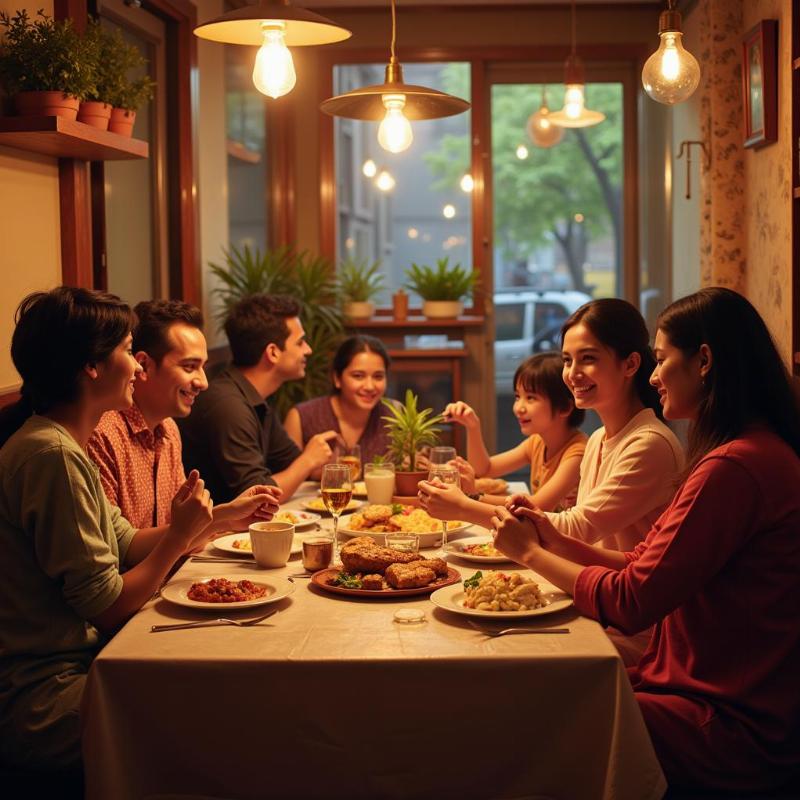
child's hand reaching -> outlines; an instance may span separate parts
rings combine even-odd
[[[458,456],[449,463],[453,465],[458,469],[460,480],[460,486],[464,494],[468,495],[476,493],[475,480],[475,471],[471,464],[462,457]]]
[[[475,430],[480,428],[480,421],[473,408],[462,401],[458,401],[447,405],[442,413],[446,421],[456,423],[461,425],[468,429]]]

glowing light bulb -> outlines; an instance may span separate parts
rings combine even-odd
[[[642,72],[642,83],[647,94],[657,102],[671,105],[682,102],[689,98],[697,88],[700,78],[700,68],[696,58],[682,46],[682,32],[673,30],[667,30],[660,33],[661,42],[658,50],[647,59]]]
[[[381,147],[390,152],[397,153],[404,151],[410,146],[413,140],[413,134],[410,123],[403,113],[407,98],[402,94],[387,94],[382,96],[382,101],[387,113],[379,126],[378,135],[378,141]]]
[[[413,240],[417,239],[419,235],[419,230],[413,227],[409,227],[407,232],[408,238],[412,239]]]
[[[443,215],[447,219],[453,219],[456,214],[456,210],[453,205],[448,203],[444,206],[442,211]]]
[[[374,160],[368,159],[362,164],[362,171],[363,175],[369,178],[373,178],[377,173],[377,166]]]
[[[291,54],[285,44],[285,22],[279,21],[267,21],[262,24],[264,39],[256,57],[253,73],[253,83],[258,91],[273,98],[277,98],[290,92],[296,83],[296,76]]]
[[[549,148],[559,143],[563,137],[563,129],[553,124],[549,118],[550,111],[544,103],[538,110],[529,117],[526,127],[528,135],[533,144],[541,148]]]
[[[521,160],[527,159],[529,155],[529,151],[525,145],[520,144],[516,149],[516,157]]]
[[[584,92],[584,86],[579,84],[571,84],[566,86],[563,111],[568,118],[574,120],[579,119],[584,108],[585,103]]]
[[[469,193],[473,191],[474,187],[474,180],[470,173],[465,173],[462,177],[460,181],[460,187],[465,193]]]
[[[375,181],[375,185],[382,191],[387,192],[392,190],[396,184],[394,177],[386,170],[382,170],[378,175]]]

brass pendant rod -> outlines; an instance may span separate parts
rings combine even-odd
[[[571,52],[573,56],[576,54],[576,5],[575,0],[572,0],[571,5]]]
[[[395,0],[391,0],[392,24],[392,30],[390,50],[390,63],[396,63],[396,11]]]

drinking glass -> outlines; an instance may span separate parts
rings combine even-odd
[[[460,487],[460,476],[457,468],[450,466],[447,463],[431,464],[428,476],[428,481],[433,481],[436,479],[445,484],[450,484]],[[442,523],[442,549],[445,550],[447,543],[447,528],[448,522],[443,520]],[[443,449],[454,449],[452,448],[440,448]]]
[[[333,518],[334,560],[339,563],[339,550],[338,523],[341,513],[347,506],[352,498],[353,488],[353,482],[351,468],[348,464],[329,464],[324,466],[321,478],[321,495],[326,508]]]
[[[347,446],[340,446],[337,458],[337,463],[347,465],[351,471],[351,480],[354,482],[359,479],[361,472],[361,453],[360,446],[357,444],[351,447]]]
[[[428,457],[431,465],[446,465],[457,457],[457,452],[455,447],[445,446],[438,446],[431,448]]]
[[[395,486],[395,465],[389,461],[380,463],[368,463],[364,465],[364,478],[369,505],[388,505],[392,503]]]

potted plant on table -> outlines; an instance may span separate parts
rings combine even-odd
[[[401,404],[393,400],[381,399],[390,413],[382,418],[385,422],[390,441],[388,453],[396,468],[395,477],[396,493],[401,496],[416,495],[418,482],[427,477],[427,471],[417,469],[417,457],[419,449],[426,446],[435,446],[438,442],[440,429],[436,426],[444,420],[430,408],[418,410],[418,397],[408,388],[405,397],[405,402]]]
[[[348,259],[339,266],[339,286],[344,302],[344,314],[351,319],[365,319],[373,316],[375,309],[373,299],[384,289],[384,276],[378,271],[380,267],[380,261],[376,261],[369,265],[366,261],[357,261]]]
[[[473,269],[469,271],[461,267],[460,263],[449,266],[449,257],[437,260],[435,269],[426,265],[419,266],[413,262],[410,269],[406,270],[407,287],[418,294],[423,300],[423,314],[430,318],[455,318],[463,312],[462,300],[472,292],[478,275]]]
[[[35,20],[30,18],[24,8],[11,16],[5,12],[0,12],[0,27],[5,29],[3,42],[0,46],[0,81],[8,94],[13,96],[17,113],[22,116],[61,116],[72,120],[76,119],[80,101],[95,90],[95,44],[90,40],[80,36],[69,20],[57,21],[40,11]]]

